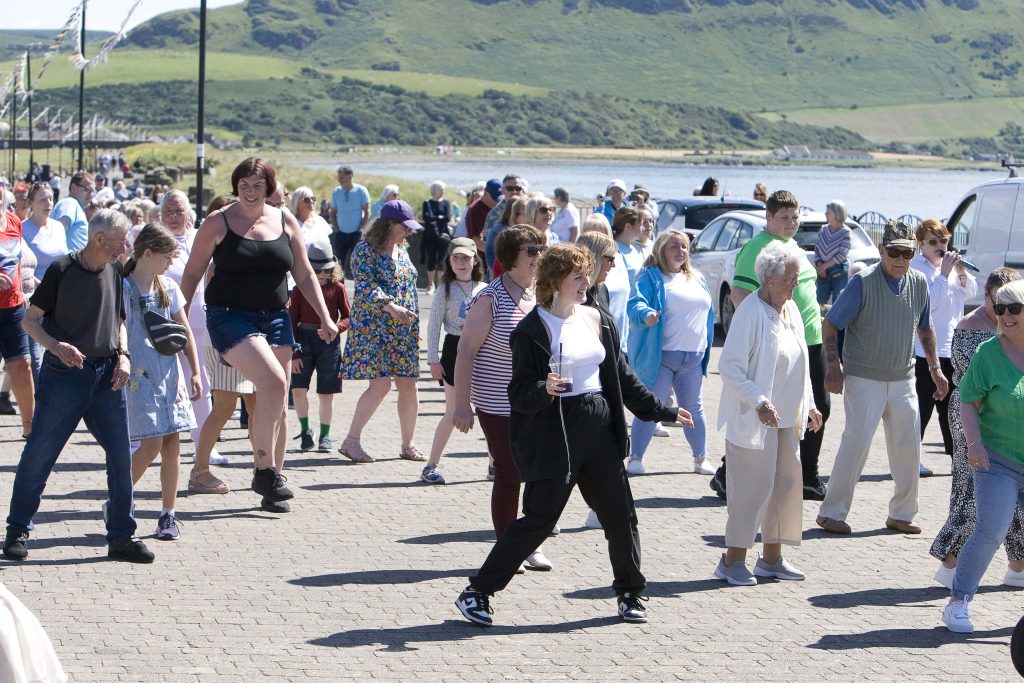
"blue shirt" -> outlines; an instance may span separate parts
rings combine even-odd
[[[66,227],[66,240],[69,251],[78,251],[84,248],[88,242],[88,221],[84,209],[76,198],[69,196],[59,201],[53,208],[50,217],[59,221]]]
[[[863,298],[863,283],[861,275],[853,277],[833,305],[826,316],[827,320],[836,328],[840,330],[844,329],[857,318],[861,309]],[[906,275],[898,280],[889,276],[879,265],[884,281],[894,294],[899,294],[907,283],[908,279]],[[927,330],[931,327],[930,312],[930,307],[925,305],[918,324],[918,330]]]
[[[611,200],[606,200],[599,211],[604,214],[608,220],[610,225],[613,223],[615,214],[618,209],[615,208]],[[619,208],[627,207],[630,206],[630,202],[624,199],[622,204]]]
[[[332,194],[331,203],[336,212],[336,217],[338,232],[351,234],[359,231],[363,221],[363,209],[370,204],[370,196],[368,191],[364,186],[353,183],[352,188],[347,191],[340,186],[336,187]]]

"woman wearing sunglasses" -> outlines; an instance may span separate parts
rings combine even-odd
[[[491,499],[491,514],[496,536],[500,539],[517,516],[519,507],[520,474],[512,458],[509,423],[511,411],[507,389],[512,378],[512,353],[509,343],[510,335],[535,305],[533,287],[539,258],[545,247],[544,236],[530,225],[514,225],[501,231],[495,245],[496,261],[506,270],[466,304],[468,311],[458,347],[455,369],[455,408],[452,419],[454,427],[465,433],[473,427],[472,403],[475,407],[495,468]],[[527,559],[527,565],[536,570],[550,570],[552,566],[539,547]]]
[[[951,349],[953,331],[963,316],[965,301],[976,295],[978,287],[976,279],[960,263],[961,256],[954,250],[949,249],[950,233],[939,220],[929,219],[921,223],[916,232],[918,252],[911,262],[911,267],[923,274],[928,282],[930,313],[935,330],[937,349],[942,373],[947,379],[953,376]],[[932,398],[935,387],[920,340],[915,339],[915,373],[922,438],[934,408],[936,408],[946,454],[952,456],[954,447],[948,416],[949,396],[937,401]],[[921,476],[929,476],[931,471],[921,465]]]
[[[973,597],[998,545],[1005,537],[1024,486],[1024,423],[1020,418],[1024,411],[1024,281],[1019,280],[1003,285],[997,292],[993,309],[998,319],[997,337],[980,344],[960,384],[960,414],[967,445],[968,464],[974,471],[977,512],[977,524],[962,551],[953,580],[950,599],[943,613],[943,622],[954,633],[973,633],[973,627],[968,614],[968,603]]]
[[[952,339],[953,388],[950,401],[949,419],[955,447],[952,465],[951,493],[947,520],[935,537],[929,553],[941,562],[934,576],[936,581],[951,590],[958,558],[968,537],[976,526],[976,509],[973,471],[968,464],[967,445],[960,417],[960,398],[958,386],[980,344],[996,336],[998,319],[994,308],[996,293],[1002,286],[1022,278],[1014,268],[998,268],[989,276],[985,285],[984,304],[964,317],[957,326]],[[1008,564],[1003,580],[1004,585],[1024,587],[1024,513],[1018,503],[1004,542]]]

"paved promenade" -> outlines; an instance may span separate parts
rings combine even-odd
[[[970,637],[949,634],[939,620],[947,592],[931,580],[936,563],[926,551],[946,515],[949,460],[940,450],[937,423],[928,430],[925,462],[938,476],[921,481],[921,536],[907,537],[883,529],[891,483],[879,432],[850,517],[853,537],[828,537],[814,525],[817,503],[804,504],[805,543],[786,556],[809,575],[804,583],[765,582],[750,588],[729,587],[711,576],[723,546],[726,508],[708,488],[708,477],[689,473],[690,456],[680,430],[653,442],[647,460],[651,474],[631,479],[640,519],[649,592],[649,624],[627,626],[616,616],[603,532],[581,529],[586,507],[575,495],[562,519],[562,533],[543,546],[556,569],[522,575],[492,601],[496,626],[486,630],[464,622],[452,603],[470,572],[482,562],[493,540],[482,433],[454,434],[442,466],[448,486],[421,485],[419,464],[398,460],[398,427],[393,393],[366,430],[363,444],[379,462],[357,466],[338,454],[291,453],[286,472],[297,495],[287,516],[263,513],[249,487],[251,463],[243,433],[233,421],[220,447],[232,462],[216,471],[238,491],[222,496],[182,494],[177,508],[184,523],[181,541],[166,544],[152,538],[159,509],[158,464],[144,477],[136,494],[141,532],[158,557],[152,566],[107,562],[100,508],[106,493],[102,454],[84,428],[74,436],[50,480],[26,563],[0,562],[0,580],[40,617],[73,681],[245,682],[266,681],[571,679],[836,681],[843,680],[1015,680],[1007,649],[1012,628],[1024,612],[1024,593],[999,586],[1006,558],[998,552],[971,613],[978,631]],[[5,511],[21,446],[15,416],[0,418],[0,497]],[[427,451],[436,421],[443,411],[443,392],[423,373],[416,442]],[[335,437],[344,433],[363,382],[348,382],[335,404]],[[844,421],[840,400],[827,426],[822,469],[829,472]],[[714,425],[721,382],[713,373],[705,388],[709,421]],[[711,428],[710,449],[714,461],[723,453],[723,437]],[[182,464],[183,491],[190,464]]]

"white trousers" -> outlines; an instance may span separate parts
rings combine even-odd
[[[826,496],[820,508],[820,515],[835,520],[845,520],[851,507],[856,485],[865,466],[871,443],[880,420],[883,424],[890,470],[896,488],[889,504],[889,516],[896,520],[912,521],[918,510],[918,495],[920,452],[920,433],[917,397],[914,377],[890,382],[871,380],[847,375],[845,380],[844,395],[845,427],[828,484]]]
[[[800,432],[795,428],[767,429],[764,449],[746,449],[726,441],[726,481],[728,516],[725,535],[726,546],[732,548],[752,548],[759,529],[762,543],[800,546],[802,535],[802,471],[798,451]]]

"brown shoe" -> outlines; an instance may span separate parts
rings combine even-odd
[[[816,523],[827,532],[830,533],[842,535],[849,535],[852,531],[850,526],[845,521],[828,518],[819,515],[816,519]]]
[[[885,526],[889,529],[906,534],[914,535],[922,533],[922,528],[908,521],[899,520],[888,517],[885,522]]]

